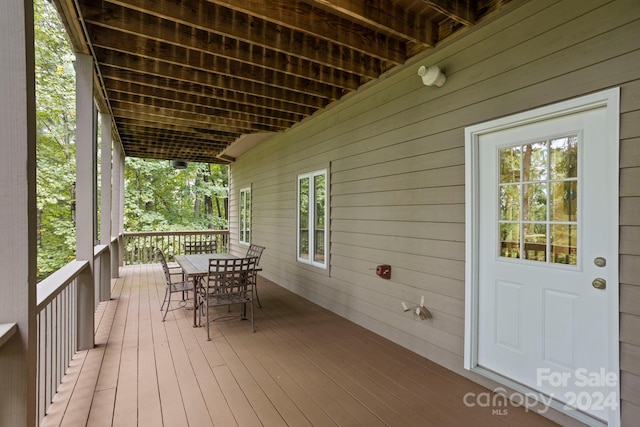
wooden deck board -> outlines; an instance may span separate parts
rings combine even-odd
[[[153,340],[157,371],[157,376],[163,421],[165,426],[187,427],[188,423],[185,408],[180,391],[177,374],[175,368],[165,327],[166,322],[162,323],[162,313],[159,308],[164,295],[164,276],[153,275],[153,278],[156,291],[149,294],[155,297],[155,306],[151,305],[151,315]],[[167,318],[172,319],[173,312],[170,312]]]
[[[164,323],[159,309],[164,293],[164,279],[160,265],[123,267],[122,278],[115,282],[112,300],[104,303],[96,314],[96,349],[77,354],[42,426],[114,426],[129,425],[152,426],[326,426],[380,426],[384,425],[415,426],[469,425],[478,426],[549,426],[555,424],[535,414],[510,405],[507,416],[494,414],[490,408],[464,406],[462,397],[469,392],[482,393],[488,390],[368,331],[261,278],[260,292],[263,309],[255,309],[256,334],[252,333],[249,322],[236,319],[211,324],[212,341],[207,341],[204,328],[192,328],[192,311],[180,308],[169,312]]]

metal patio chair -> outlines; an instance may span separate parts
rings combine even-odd
[[[256,263],[256,267],[259,265],[260,259],[265,247],[253,244],[251,244],[246,253],[245,257],[256,257],[257,259]],[[257,274],[255,277],[256,281],[253,285],[255,292],[255,296],[257,301],[260,308],[262,307],[259,297],[257,286]]]
[[[199,241],[195,242],[184,242],[184,254],[194,254],[213,253],[217,253],[217,245],[216,241]]]
[[[183,277],[182,271],[178,272],[172,272],[168,265],[163,252],[159,249],[155,250],[162,265],[166,280],[165,295],[160,309],[162,312],[166,303],[166,308],[162,319],[164,323],[167,314],[170,309],[170,305],[172,300],[171,297],[174,293],[181,293],[182,297],[178,308],[186,305],[187,298],[186,297],[190,291],[194,291],[194,284]],[[175,280],[172,276],[180,276],[180,280]]]
[[[234,304],[241,305],[240,319],[251,319],[252,331],[255,333],[253,304],[257,257],[248,258],[218,259],[210,259],[208,274],[200,290],[200,320],[202,316],[202,311],[205,312],[206,321],[207,339],[210,340],[210,323],[225,317],[210,319],[210,307],[223,306],[229,307]],[[250,318],[246,314],[246,305],[250,305]]]

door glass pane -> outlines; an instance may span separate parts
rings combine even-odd
[[[544,262],[546,258],[547,225],[543,223],[539,223],[537,224],[524,224],[523,228],[524,242],[524,251],[523,256],[525,259]]]
[[[547,170],[547,143],[545,141],[523,145],[523,181],[537,181],[544,180],[548,177]]]
[[[501,241],[500,256],[510,258],[519,258],[520,250],[520,228],[518,223],[500,223],[500,239]]]
[[[554,263],[576,265],[577,263],[577,225],[555,225],[555,224],[551,226],[551,249]]]
[[[520,185],[504,185],[500,187],[500,220],[507,220],[516,221],[520,219],[520,201],[521,197],[520,192]]]
[[[577,221],[577,209],[578,203],[577,196],[578,184],[576,180],[571,181],[565,181],[553,182],[551,185],[551,221]]]
[[[578,181],[579,135],[570,135],[551,139],[506,147],[499,149],[499,198],[500,256],[507,258],[517,258],[529,261],[573,265],[577,265],[578,245]]]
[[[528,221],[546,221],[547,209],[546,210],[547,202],[547,188],[546,184],[540,183],[524,185],[523,209],[523,220]]]
[[[300,258],[309,259],[309,203],[309,178],[303,178],[299,180],[299,222],[298,226],[299,236],[299,251],[298,255]]]
[[[578,175],[578,166],[577,162],[578,154],[578,136],[575,135],[553,139],[551,142],[551,155],[550,178],[555,179],[576,178]]]
[[[520,153],[521,149],[520,146],[512,147],[500,149],[500,183],[511,183],[520,181]]]

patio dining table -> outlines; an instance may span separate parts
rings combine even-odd
[[[200,285],[202,278],[208,275],[209,267],[209,261],[212,259],[234,259],[240,257],[227,253],[202,253],[204,254],[175,255],[175,260],[181,267],[185,276],[189,280],[193,280],[194,286],[193,317],[193,327],[197,327],[197,317],[198,295],[197,290]]]

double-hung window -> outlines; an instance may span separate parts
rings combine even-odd
[[[251,240],[251,187],[240,189],[239,200],[239,243],[249,245]]]
[[[326,269],[327,231],[327,173],[326,169],[299,175],[297,189],[297,257],[298,261]]]

